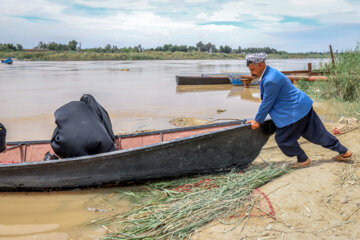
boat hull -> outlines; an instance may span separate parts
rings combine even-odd
[[[176,79],[177,85],[204,85],[223,84],[232,84],[227,76],[214,76],[210,77],[204,76],[176,76]]]
[[[257,130],[251,130],[248,124],[239,124],[215,131],[199,134],[192,136],[135,148],[88,156],[58,160],[0,165],[0,187],[1,191],[64,189],[71,188],[97,186],[107,184],[123,184],[153,179],[178,177],[199,174],[211,173],[229,170],[235,167],[242,168],[251,163],[257,156],[273,131],[267,126]]]

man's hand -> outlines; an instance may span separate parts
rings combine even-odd
[[[251,121],[247,121],[246,123],[250,123],[251,124],[251,128],[254,130],[258,128],[259,128],[260,124],[260,123],[255,120],[249,120]]]

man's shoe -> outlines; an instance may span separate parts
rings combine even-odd
[[[307,161],[301,162],[297,162],[291,165],[291,168],[295,169],[300,168],[308,167],[309,166],[311,162],[310,159],[305,160]]]
[[[335,161],[342,162],[351,160],[352,154],[352,152],[348,150],[346,153],[337,155],[335,158]]]

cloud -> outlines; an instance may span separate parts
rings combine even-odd
[[[91,7],[84,5],[78,4],[74,4],[69,7],[65,9],[64,9],[63,13],[71,15],[74,14],[79,15],[98,16],[107,16],[113,14],[114,14],[117,12],[116,10],[112,8],[96,7]]]
[[[295,51],[317,51],[323,44],[326,49],[329,42],[333,41],[339,44],[340,49],[355,45],[360,39],[359,27],[360,23],[360,5],[358,1],[350,0],[320,0],[316,1],[302,0],[274,0],[268,3],[261,0],[224,0],[220,1],[200,0],[173,1],[169,0],[150,1],[146,0],[106,0],[102,1],[94,0],[65,0],[61,1],[51,0],[13,0],[0,2],[0,18],[2,25],[0,32],[3,37],[2,41],[21,43],[26,47],[32,47],[34,42],[45,41],[67,42],[74,39],[82,43],[82,47],[92,47],[103,46],[108,43],[120,46],[132,46],[140,44],[146,47],[154,47],[167,43],[178,44],[195,45],[198,41],[211,42],[217,45],[229,45],[235,48],[239,46],[246,47],[274,47],[280,50]],[[336,31],[342,34],[336,35]]]
[[[280,23],[284,23],[295,22],[304,25],[310,25],[314,26],[315,25],[319,25],[319,24],[318,20],[309,18],[298,17],[288,16],[284,16]]]
[[[31,16],[13,16],[16,17],[20,18],[33,22],[58,22],[58,21],[53,19],[41,17]]]
[[[66,7],[72,4],[74,5],[78,5],[85,6],[91,8],[107,8],[116,9],[135,10],[145,10],[147,11],[155,9],[151,6],[149,1],[123,0],[120,1],[116,0],[105,0],[101,1],[95,0],[73,0],[75,1],[70,1],[70,3],[65,3]]]
[[[199,25],[210,25],[227,26],[231,26],[245,28],[257,28],[251,22],[241,21],[214,21],[212,22],[206,22],[198,24]]]

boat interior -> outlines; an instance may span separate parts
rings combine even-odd
[[[237,125],[241,125],[245,121],[237,121],[230,123],[226,123],[212,124],[192,127],[171,129],[167,130],[140,133],[136,134],[121,135],[117,135],[114,143],[117,150],[129,149],[173,140],[188,137],[199,134],[215,131]],[[6,151],[0,153],[0,164],[7,164],[31,162],[37,162],[44,161],[45,154],[48,153],[55,154],[50,144],[50,141],[26,141],[22,142],[8,142]]]

